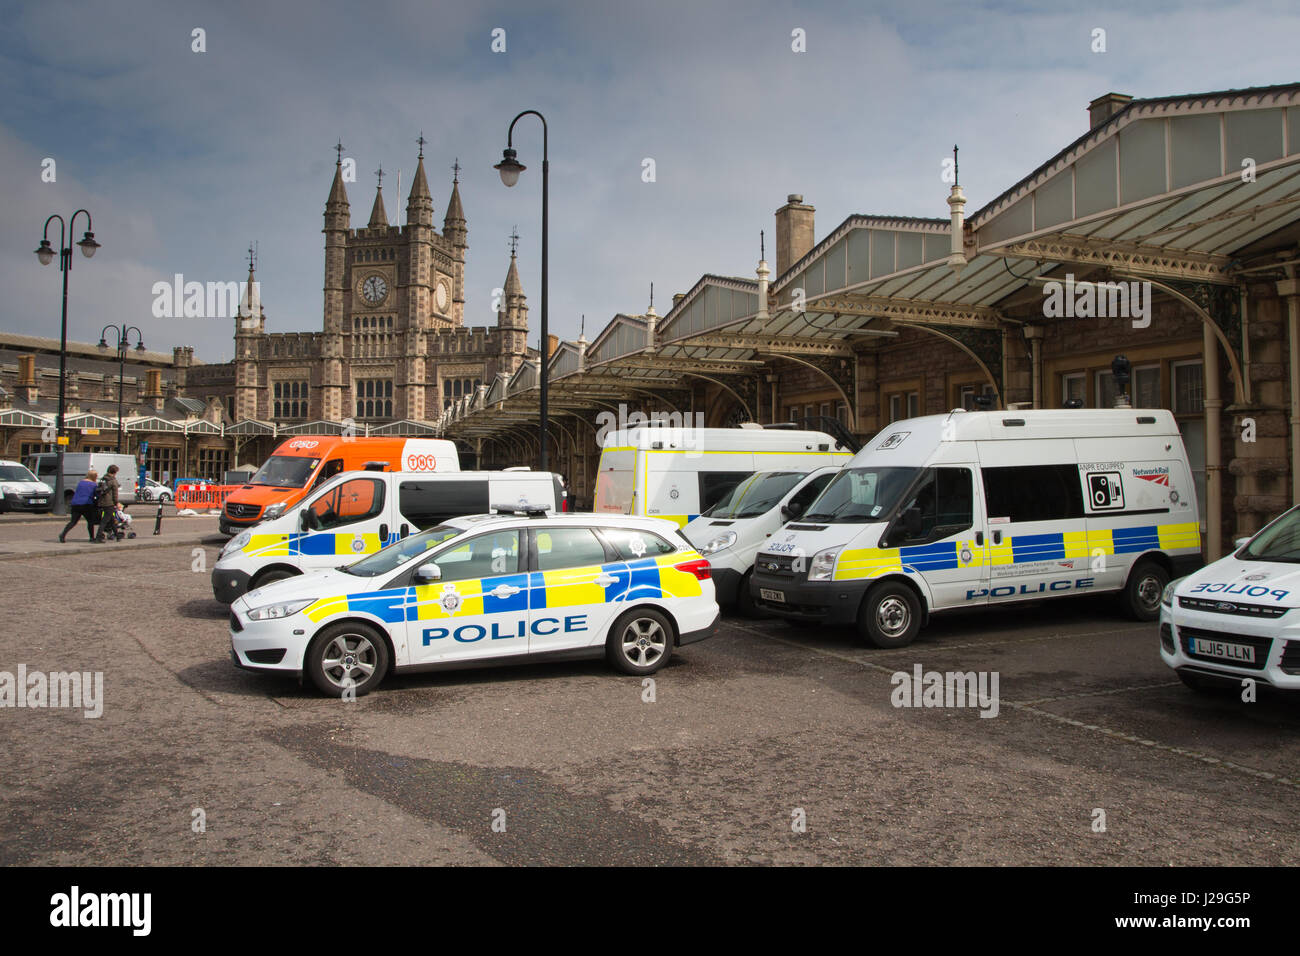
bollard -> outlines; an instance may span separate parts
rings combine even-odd
[[[156,536],[160,534],[163,510],[163,506],[160,499],[158,506],[155,519],[155,524],[153,534]]]

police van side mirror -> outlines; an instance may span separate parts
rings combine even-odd
[[[310,530],[310,520],[311,512],[309,509],[305,509],[300,512],[300,521],[299,519],[300,530],[304,532]]]
[[[910,538],[916,537],[921,533],[923,526],[923,517],[921,511],[918,507],[913,506],[907,509],[902,516],[902,522],[906,535]]]
[[[431,563],[418,567],[415,572],[414,579],[416,584],[424,584],[433,583],[441,580],[441,571],[437,564]]]
[[[1237,538],[1234,543],[1236,551],[1246,546],[1252,539],[1250,536],[1246,537]]]

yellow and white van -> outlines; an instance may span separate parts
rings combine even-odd
[[[1140,620],[1155,620],[1166,583],[1200,565],[1200,529],[1193,479],[1179,431],[1170,411],[1141,409],[1077,410],[960,411],[900,421],[885,428],[834,478],[801,519],[785,524],[757,554],[750,591],[761,608],[789,618],[835,624],[856,624],[863,638],[883,648],[909,644],[931,613],[1089,592],[1119,592],[1128,611]]]
[[[612,431],[605,438],[596,481],[594,512],[606,514],[625,514],[663,518],[683,526],[717,503],[745,478],[759,471],[799,470],[806,472],[824,466],[845,464],[853,454],[830,435],[822,432],[772,428],[749,424],[734,428],[688,428],[666,427],[653,424]]]

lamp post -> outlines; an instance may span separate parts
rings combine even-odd
[[[545,118],[537,110],[527,110],[520,113],[512,120],[508,132],[507,146],[504,150],[502,162],[495,165],[505,186],[513,187],[526,167],[517,161],[517,154],[512,144],[513,131],[516,123],[526,115],[535,115],[541,120],[543,127],[542,201],[541,287],[540,371],[540,416],[539,427],[540,471],[549,471],[548,462],[547,435],[549,422],[548,409],[549,362],[548,349],[548,272],[548,128]]]
[[[93,237],[91,215],[85,209],[77,209],[67,222],[58,214],[51,215],[45,222],[42,241],[35,252],[41,265],[48,265],[54,258],[55,250],[51,248],[48,229],[50,222],[56,219],[60,222],[59,258],[62,278],[62,302],[59,393],[56,432],[56,471],[53,508],[53,514],[64,515],[68,512],[63,493],[63,470],[66,439],[64,434],[67,339],[68,280],[72,262],[72,248],[63,244],[73,234],[77,215],[85,215],[87,227],[82,240],[76,243],[86,258],[91,258],[100,245]]]
[[[1117,390],[1115,408],[1123,408],[1132,407],[1126,390],[1131,380],[1131,364],[1127,357],[1121,354],[1116,356],[1111,363],[1112,372]]]
[[[118,427],[117,452],[122,454],[124,441],[123,414],[124,367],[129,342],[129,333],[134,332],[137,338],[136,351],[141,352],[145,351],[142,332],[136,327],[124,324],[119,328],[115,325],[105,326],[101,331],[101,338],[98,344],[98,349],[107,350],[106,334],[111,328],[117,336],[116,347],[119,358],[118,402]]]

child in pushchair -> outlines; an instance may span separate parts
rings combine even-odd
[[[131,529],[132,519],[119,502],[116,508],[107,511],[108,519],[104,527],[99,530],[99,534],[105,537],[112,537],[120,541],[124,538],[136,538],[136,533]]]

